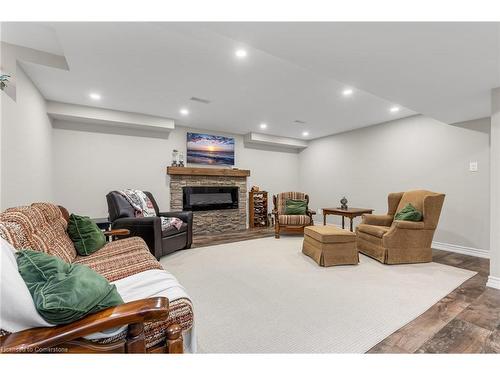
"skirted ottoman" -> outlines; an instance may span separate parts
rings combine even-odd
[[[304,228],[304,238],[302,252],[316,261],[318,265],[328,267],[328,266],[341,265],[358,264],[359,260],[359,256],[356,247],[356,235],[352,232],[332,226],[309,226]]]

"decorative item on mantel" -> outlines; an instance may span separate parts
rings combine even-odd
[[[172,149],[172,159],[171,166],[175,167],[179,166],[178,161],[178,150],[174,149],[173,151]]]
[[[9,82],[10,75],[5,74],[1,74],[0,77],[0,90],[3,91],[7,86],[8,80]]]
[[[252,185],[251,191],[254,192],[258,192],[260,190],[259,186],[254,185],[253,187]]]
[[[340,200],[341,205],[340,209],[347,210],[348,208],[347,204],[348,202],[348,201],[345,196]]]
[[[184,156],[183,152],[179,152],[178,157],[178,166],[180,167],[184,167]]]

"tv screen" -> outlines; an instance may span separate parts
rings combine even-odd
[[[234,138],[197,133],[187,132],[187,163],[218,165],[234,165]]]

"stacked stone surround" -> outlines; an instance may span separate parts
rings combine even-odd
[[[239,204],[238,209],[213,210],[209,211],[194,211],[193,228],[193,234],[214,234],[232,231],[245,230],[247,221],[247,184],[246,177],[206,176],[174,175],[170,175],[170,211],[183,210],[183,192],[182,188],[186,186],[235,186],[239,188]]]

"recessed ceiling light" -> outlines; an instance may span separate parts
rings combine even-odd
[[[261,129],[266,129],[267,128],[267,124],[265,123],[261,123],[260,126]]]
[[[244,58],[247,57],[247,51],[244,49],[239,49],[235,51],[235,53],[236,57],[240,58]]]
[[[101,95],[97,93],[90,93],[89,96],[92,100],[99,100],[101,99]]]
[[[344,89],[342,92],[342,95],[346,97],[348,97],[352,95],[353,93],[353,89],[347,88],[348,89]]]
[[[185,116],[189,114],[189,110],[185,108],[181,108],[183,109],[180,109],[180,114]]]
[[[303,133],[302,131],[302,136],[306,137],[309,136],[309,132],[308,131],[304,131]]]
[[[390,108],[390,112],[393,113],[399,112],[400,108],[398,106],[394,106]]]

